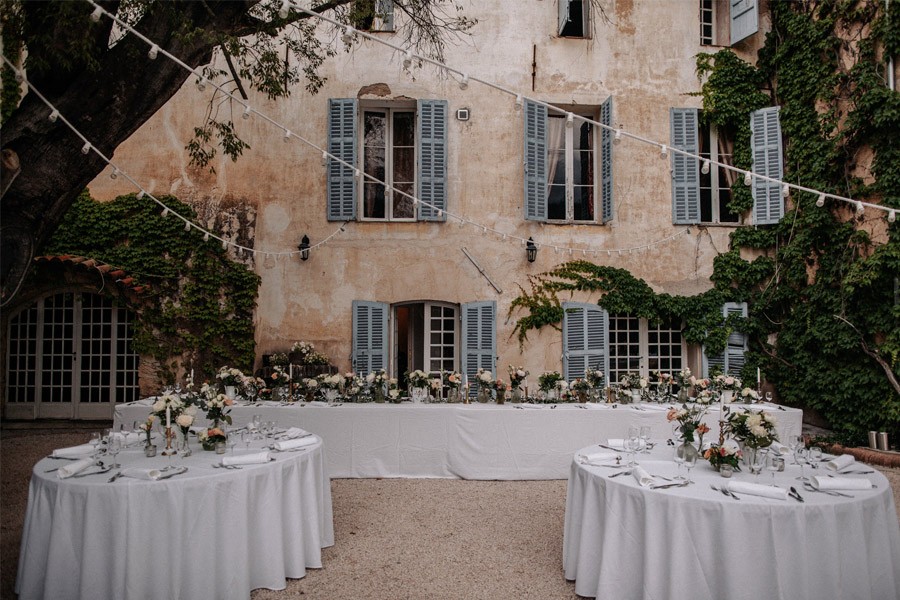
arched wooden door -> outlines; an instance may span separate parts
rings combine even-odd
[[[138,374],[139,358],[132,348],[132,314],[126,309],[115,306],[110,299],[96,294],[76,292],[64,292],[42,298],[10,318],[8,327],[6,411],[7,418],[40,418],[107,419],[112,417],[115,404],[135,400],[139,397]]]

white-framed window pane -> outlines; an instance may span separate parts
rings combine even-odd
[[[724,165],[733,165],[733,145],[729,135],[717,129],[714,125],[703,123],[701,119],[698,128],[698,137],[701,159],[712,161],[707,173],[700,171],[700,213],[701,223],[739,223],[739,216],[728,209],[732,195],[731,186],[735,180],[736,174]]]
[[[682,339],[680,322],[673,320],[656,324],[648,323],[648,372],[658,371],[673,374],[681,370],[684,364]]]
[[[7,401],[12,403],[19,402],[35,402],[38,344],[38,305],[34,304],[29,308],[21,312],[10,319],[8,328],[9,334],[8,338]]]
[[[428,360],[427,371],[455,370],[456,361],[456,311],[454,307],[438,305],[429,305],[428,314],[428,325],[430,342],[428,350]]]
[[[387,119],[384,111],[373,111],[367,110],[364,114],[364,136],[363,159],[364,171],[367,176],[363,188],[363,217],[373,219],[386,219],[385,185],[374,182],[371,177],[381,182],[385,182],[386,168]]]
[[[547,182],[547,220],[595,221],[595,172],[596,150],[595,129],[592,124],[578,120],[573,128],[566,127],[566,114],[549,114],[547,130]],[[591,115],[582,115],[586,118],[593,119]]]
[[[640,318],[628,315],[617,315],[609,314],[609,383],[617,383],[622,375],[631,372],[640,372],[641,347],[640,340]]]
[[[700,41],[701,45],[715,45],[715,40],[714,30],[715,24],[714,0],[700,0]]]
[[[416,153],[415,136],[415,111],[406,109],[374,108],[363,111],[363,152],[362,163],[366,177],[362,187],[363,218],[381,220],[414,220],[416,215],[412,198],[415,187]]]
[[[573,141],[573,195],[574,201],[573,218],[577,221],[594,221],[594,167],[595,163],[594,138],[594,129],[591,123],[581,122]]]

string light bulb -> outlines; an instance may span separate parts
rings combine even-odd
[[[154,60],[157,58],[159,49],[158,45],[154,44],[153,44],[149,50],[147,55],[150,60]]]
[[[227,250],[228,246],[228,244],[226,240],[224,238],[221,243],[222,248],[223,250]]]
[[[118,175],[119,172],[117,168],[113,168],[112,172],[110,174],[110,179],[114,180],[117,179]]]
[[[889,213],[888,218],[888,222],[890,223],[894,223],[896,219],[896,211],[892,210]]]
[[[343,43],[347,45],[351,44],[353,40],[353,31],[354,33],[353,27],[345,26],[341,38]]]
[[[816,206],[820,208],[824,207],[825,203],[825,194],[820,194],[816,202]]]
[[[412,65],[413,55],[412,51],[408,49],[404,54],[404,57],[402,62],[404,69],[410,69],[411,65]]]
[[[203,237],[203,241],[206,242],[208,241],[210,236],[209,232],[205,232]]]
[[[290,4],[289,0],[283,0],[280,8],[278,14],[281,19],[286,19],[289,14],[289,8]]]
[[[15,73],[15,79],[17,83],[21,83],[25,80],[25,76],[24,71],[20,70],[16,70]]]
[[[622,129],[620,125],[620,128],[616,130],[615,135],[614,133],[613,143],[618,145],[621,141],[622,137]]]
[[[245,105],[245,108],[242,114],[242,119],[247,120],[250,118],[252,110],[250,104],[249,106],[249,103]]]
[[[284,129],[283,140],[286,143],[290,141],[291,137],[291,131],[288,129]]]
[[[206,79],[205,77],[201,75],[197,81],[196,84],[197,89],[201,92],[204,92],[206,88]]]
[[[147,193],[143,190],[140,190],[136,196],[137,201],[138,200],[142,200],[146,194]]]
[[[169,208],[167,207],[162,211],[161,215],[164,219],[165,218],[168,216],[169,212]]]
[[[708,160],[704,160],[702,164],[701,171],[705,176],[705,174],[709,174],[710,170],[710,161]]]
[[[97,6],[93,12],[91,13],[90,18],[94,23],[99,22],[100,19],[102,15],[103,11],[101,7]]]
[[[188,221],[185,222],[185,228],[184,226],[185,231],[190,231],[191,227],[191,223]]]
[[[51,123],[55,123],[59,117],[59,113],[57,109],[53,109],[49,115],[48,118]]]
[[[568,112],[566,116],[566,127],[571,129],[574,125],[574,114],[570,112]]]
[[[467,74],[463,74],[463,76],[460,82],[459,81],[459,86],[461,90],[465,90],[468,88],[469,78]]]
[[[328,162],[328,156],[327,152],[323,151],[322,154],[321,160],[322,166],[326,166]]]
[[[660,157],[664,159],[666,158],[668,154],[668,149],[667,147],[664,143],[661,147],[660,153]]]
[[[785,183],[782,188],[782,195],[785,199],[789,196],[790,190],[790,186],[786,183]]]
[[[90,143],[86,142],[81,149],[81,153],[86,155],[90,152],[92,147]]]
[[[864,214],[865,209],[864,205],[861,202],[857,201],[856,204],[856,211],[857,215],[861,215]]]
[[[517,111],[521,111],[524,102],[523,97],[521,94],[517,94],[515,100],[515,110]]]
[[[751,172],[747,171],[744,173],[744,177],[743,182],[745,186],[750,186],[752,183],[752,177]]]

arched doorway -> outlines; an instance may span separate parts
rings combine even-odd
[[[132,347],[132,313],[100,295],[82,292],[62,292],[43,297],[9,318],[6,375],[6,418],[39,418],[106,419],[112,418],[115,403],[129,402],[139,398],[138,371],[139,357]]]

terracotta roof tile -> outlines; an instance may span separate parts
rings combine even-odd
[[[144,294],[150,291],[151,286],[147,284],[135,285],[135,279],[129,275],[123,270],[97,260],[81,256],[65,254],[61,255],[51,255],[34,257],[35,264],[48,264],[57,263],[79,268],[83,270],[96,270],[109,282],[117,285],[127,292],[137,295]]]

